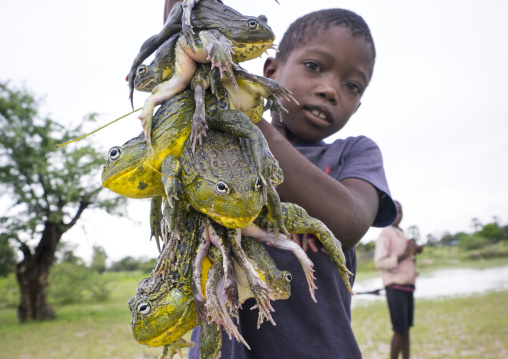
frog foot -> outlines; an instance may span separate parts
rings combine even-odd
[[[181,353],[181,348],[188,347],[192,347],[196,344],[194,342],[190,341],[189,342],[182,338],[179,338],[179,339],[172,343],[164,346],[163,352],[159,359],[171,359],[176,354],[178,354],[179,358],[184,358],[182,352]]]
[[[236,237],[234,240],[230,240],[232,250],[235,258],[247,277],[251,290],[259,308],[260,314],[267,318],[274,326],[275,324],[272,318],[270,312],[274,310],[270,303],[273,298],[270,294],[271,290],[267,286],[265,282],[261,279],[248,259],[240,245],[242,233],[240,229],[236,229]]]
[[[223,78],[224,72],[228,73],[231,80],[237,89],[238,87],[233,71],[233,69],[238,68],[238,65],[232,61],[230,53],[232,52],[231,42],[228,39],[228,42],[224,44],[218,45],[216,43],[212,43],[207,46],[208,55],[207,60],[211,61],[211,69],[218,68],[220,74],[220,78]]]
[[[265,106],[264,107],[263,111],[265,111],[269,110],[278,114],[280,119],[282,118],[281,113],[282,115],[282,111],[288,113],[288,110],[285,108],[283,106],[278,98],[272,98],[270,97],[267,101]]]
[[[263,285],[255,284],[250,286],[257,303],[250,309],[252,310],[258,308],[259,310],[257,328],[259,329],[261,324],[266,320],[271,322],[275,326],[276,324],[273,319],[270,313],[275,311],[270,302],[274,298],[269,294],[270,290],[263,281]]]
[[[278,234],[279,238],[276,242],[273,234],[269,234],[254,224],[251,224],[241,230],[242,235],[255,238],[260,241],[269,243],[275,247],[284,250],[289,250],[296,256],[300,263],[304,272],[309,288],[310,294],[315,303],[316,301],[314,292],[317,288],[314,282],[315,278],[314,274],[313,263],[308,257],[301,247],[295,242],[291,240],[284,234]]]
[[[197,141],[201,146],[203,137],[205,137],[208,128],[207,123],[205,117],[204,110],[203,108],[203,113],[197,113],[198,110],[196,108],[196,112],[193,117],[191,136],[192,146],[192,151],[194,154]]]

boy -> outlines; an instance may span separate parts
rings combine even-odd
[[[396,218],[396,209],[390,197],[382,162],[381,152],[374,142],[363,136],[336,141],[328,146],[322,140],[340,130],[360,106],[360,100],[371,78],[375,59],[375,47],[368,27],[361,17],[347,10],[331,9],[310,13],[294,22],[282,38],[276,58],[268,58],[264,67],[264,76],[274,79],[292,92],[299,105],[281,98],[284,107],[290,111],[281,118],[274,117],[271,124],[263,119],[258,123],[284,173],[284,182],[276,188],[283,200],[296,203],[306,209],[310,215],[323,221],[342,243],[348,269],[355,273],[356,263],[354,247],[371,225],[382,227],[389,225]],[[223,334],[222,358],[242,359],[247,358],[362,358],[350,325],[350,312],[351,298],[336,268],[317,239],[303,234],[298,240],[314,264],[316,283],[319,288],[316,292],[317,303],[312,302],[304,275],[298,262],[291,253],[267,247],[278,267],[292,272],[291,297],[287,300],[273,302],[275,326],[265,323],[257,330],[257,311],[249,311],[256,301],[246,300],[240,313],[239,330],[251,348],[250,352],[241,344]],[[192,339],[197,345],[189,350],[189,359],[199,358],[199,329],[193,331]]]

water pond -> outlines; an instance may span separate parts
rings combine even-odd
[[[431,298],[453,296],[463,296],[490,291],[508,290],[508,266],[485,269],[460,269],[442,270],[431,273],[427,275],[418,277],[416,284],[415,298]],[[373,291],[383,288],[380,277],[367,280],[361,280],[354,283],[354,292],[358,294],[353,297],[353,303],[368,300],[373,300],[384,299],[384,289],[379,292],[382,295],[366,294],[359,293]]]

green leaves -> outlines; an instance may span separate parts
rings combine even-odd
[[[88,139],[57,149],[56,145],[84,135],[80,125],[73,129],[68,129],[56,122],[39,114],[37,100],[25,90],[12,89],[8,83],[0,83],[0,159],[0,193],[5,193],[11,205],[0,227],[0,233],[23,234],[18,238],[27,238],[41,233],[46,222],[58,223],[64,232],[71,228],[86,208],[102,208],[112,213],[117,206],[126,201],[122,198],[117,196],[98,198],[102,188],[99,178],[99,172],[105,160],[104,155],[93,147]],[[92,114],[86,117],[83,121],[93,121],[96,115]]]

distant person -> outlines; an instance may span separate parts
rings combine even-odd
[[[383,229],[376,243],[375,252],[375,267],[379,270],[386,292],[387,300],[394,334],[391,343],[391,359],[397,359],[402,352],[402,359],[410,359],[410,342],[409,331],[411,326],[413,326],[415,281],[417,276],[415,255],[422,252],[423,247],[416,244],[413,240],[409,240],[399,226],[403,216],[402,207],[398,201],[395,201],[398,213],[396,218],[392,225]]]

